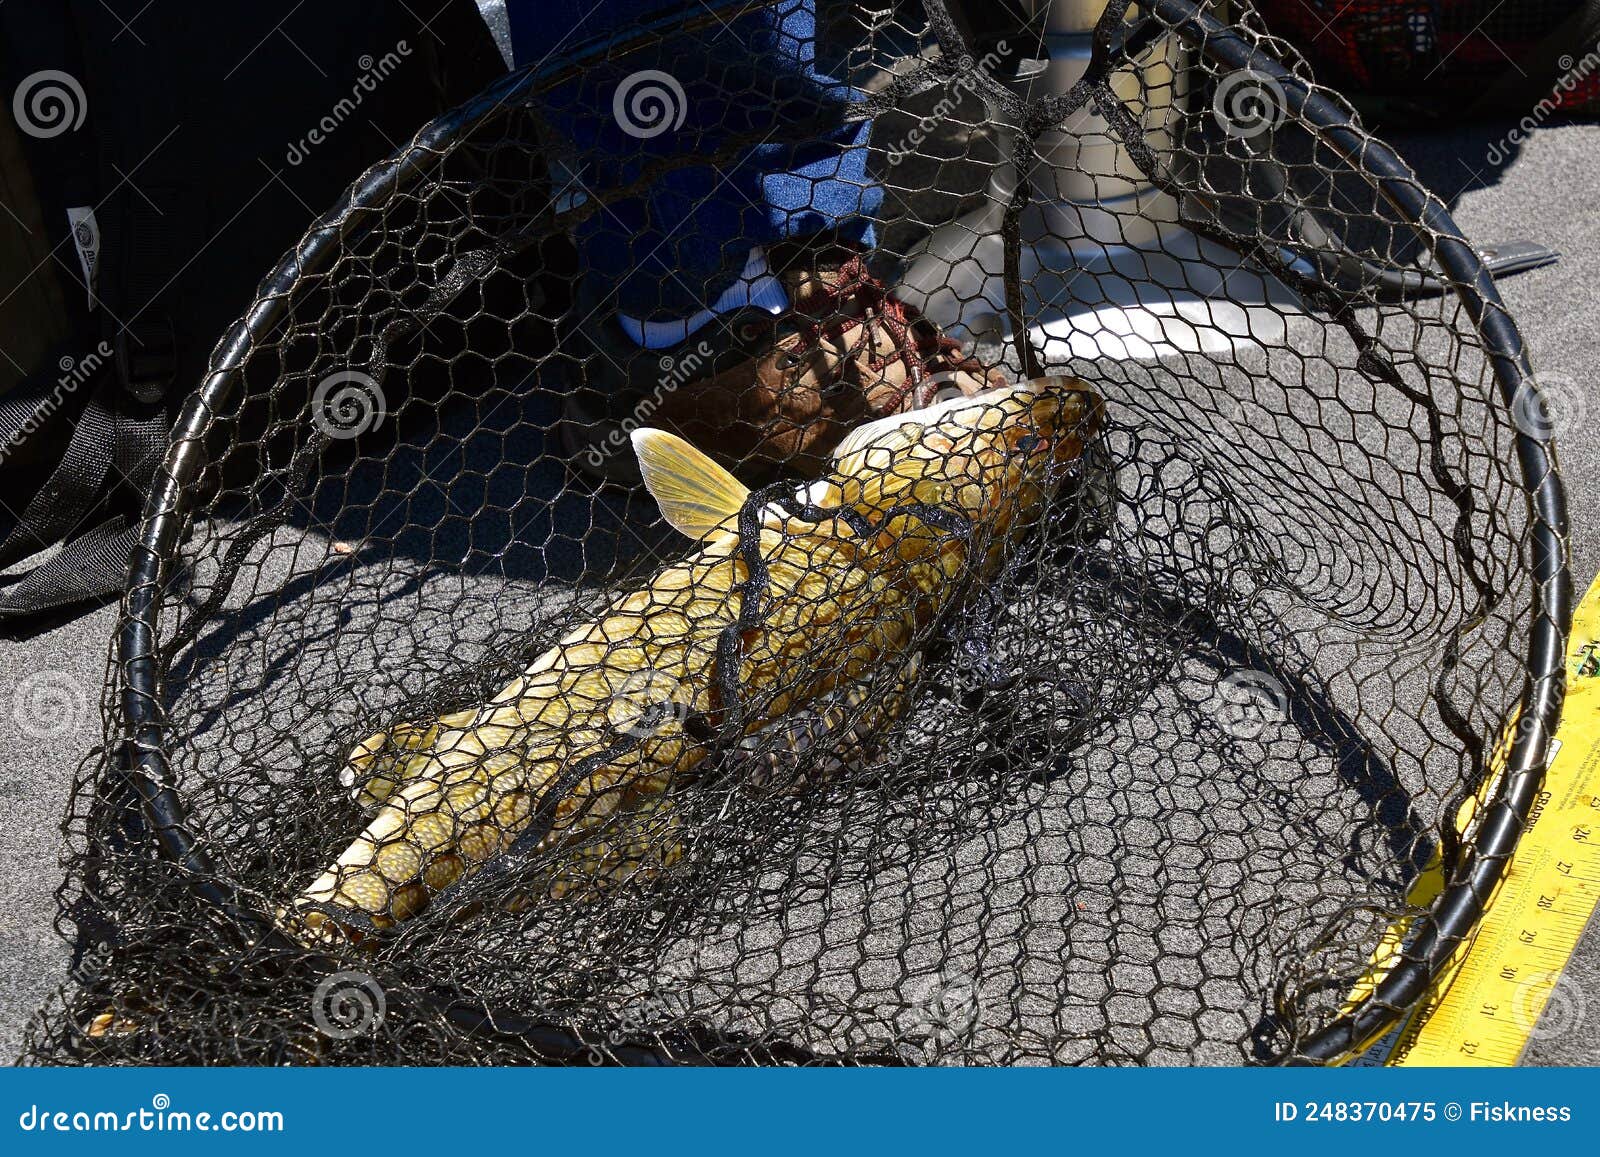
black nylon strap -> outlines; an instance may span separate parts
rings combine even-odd
[[[133,511],[165,448],[169,414],[204,369],[204,353],[255,291],[254,271],[270,266],[304,229],[311,204],[326,205],[359,171],[359,159],[379,155],[454,100],[474,95],[502,65],[476,7],[465,0],[431,0],[417,10],[370,0],[343,5],[337,17],[306,10],[269,50],[262,42],[289,19],[261,13],[217,31],[227,49],[193,50],[193,30],[215,7],[196,0],[57,0],[54,4],[0,5],[0,71],[18,77],[45,66],[63,71],[81,83],[88,100],[80,129],[28,143],[50,221],[78,332],[65,355],[79,365],[98,339],[113,352],[93,378],[59,390],[55,363],[0,400],[0,496],[17,525],[0,528],[0,567],[9,567],[94,523],[95,530],[65,544],[57,557],[0,595],[0,619],[117,590],[124,563],[105,528],[114,511]],[[277,150],[351,91],[353,48],[364,43],[383,51],[404,35],[424,49],[406,65],[408,80],[396,80],[340,130],[346,158],[284,171],[280,190],[266,172],[279,167]],[[101,236],[93,313],[64,210],[92,206]],[[445,102],[432,68],[448,68],[455,91]]]
[[[167,422],[162,407],[141,405],[128,398],[109,366],[99,372],[87,405],[78,418],[61,460],[19,516],[19,523],[0,545],[0,566],[8,566],[66,538],[58,553],[7,590],[0,600],[0,618],[15,617],[121,590],[132,539],[117,538],[118,530],[132,535],[127,517],[108,518],[76,538],[70,538],[120,484],[144,491],[167,444]]]
[[[108,21],[97,0],[70,0],[55,13],[62,30],[50,29],[77,52],[73,71],[89,89],[91,113],[82,133],[74,133],[72,165],[59,161],[48,167],[73,173],[75,203],[95,204],[101,231],[100,271],[95,290],[102,306],[89,317],[90,334],[98,333],[113,352],[75,391],[93,391],[74,422],[60,458],[0,544],[0,566],[9,566],[60,541],[61,550],[10,586],[0,598],[0,619],[17,618],[121,590],[133,534],[131,517],[110,514],[112,496],[121,489],[145,490],[165,447],[168,423],[160,401],[173,380],[177,355],[167,301],[170,289],[165,262],[180,250],[180,215],[166,216],[150,197],[166,191],[156,186],[105,198],[92,190],[121,189],[134,165],[152,160],[146,143],[181,122],[174,95],[181,85],[141,85],[137,99],[95,100],[107,92],[97,82],[118,63],[113,40],[119,21]],[[0,439],[34,436],[33,424],[70,419],[52,381],[42,373],[37,387],[0,410]],[[193,176],[165,155],[148,167],[164,184]],[[159,8],[148,19],[170,22],[175,15]],[[89,520],[98,520],[89,531],[77,534]]]
[[[124,589],[129,556],[138,538],[138,524],[119,514],[108,519],[67,544],[46,562],[8,589],[0,599],[0,618],[30,615],[100,597]]]
[[[30,374],[8,392],[0,396],[0,466],[10,460],[13,453],[38,429],[43,427],[55,413],[68,411],[72,406],[72,396],[84,387],[73,387],[69,369],[83,363],[80,344],[75,341],[55,347],[44,360],[43,368]]]
[[[63,539],[77,528],[99,498],[110,471],[115,422],[105,403],[105,395],[114,387],[108,374],[102,374],[94,387],[94,393],[80,416],[61,458],[19,516],[18,524],[0,545],[0,566],[8,566]]]

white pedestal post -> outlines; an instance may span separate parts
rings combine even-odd
[[[1285,339],[1285,313],[1302,312],[1299,300],[1285,285],[1241,266],[1239,257],[1179,226],[1173,198],[1150,184],[1103,119],[1087,107],[1037,141],[1033,199],[1021,218],[1023,313],[1036,349],[1047,362],[1067,357],[1151,358],[1177,353],[1225,351],[1241,343],[1273,345]],[[1001,221],[1017,180],[1013,165],[1001,164],[991,177],[985,206],[937,229],[910,258],[897,293],[958,337],[980,339],[1008,336]],[[1184,48],[1170,36],[1112,75],[1112,86],[1139,118],[1152,149],[1170,149],[1188,96]],[[1017,85],[1038,93],[1065,93],[1085,74],[1091,55],[1091,34],[1105,0],[1036,0],[1050,9],[1046,23],[1049,60],[1044,72]]]

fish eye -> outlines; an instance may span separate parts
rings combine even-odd
[[[1038,435],[1032,434],[1027,434],[1017,441],[1017,449],[1021,452],[1026,453],[1030,453],[1039,447],[1043,441]]]

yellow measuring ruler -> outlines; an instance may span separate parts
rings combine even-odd
[[[1467,951],[1405,1022],[1352,1063],[1421,1066],[1457,1065],[1504,1066],[1517,1064],[1532,1038],[1574,1028],[1583,1015],[1585,995],[1562,981],[1563,973],[1600,900],[1600,583],[1597,579],[1575,613],[1568,653],[1568,692],[1547,777],[1513,859]],[[1431,866],[1411,892],[1413,903],[1427,903],[1438,890],[1437,866]],[[1406,930],[1397,926],[1379,958],[1394,951]]]

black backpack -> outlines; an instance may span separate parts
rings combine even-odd
[[[12,568],[59,543],[56,554],[0,584],[0,620],[14,620],[121,590],[141,504],[182,397],[202,377],[212,345],[252,299],[258,281],[365,168],[395,151],[432,117],[475,94],[505,67],[473,0],[355,0],[222,6],[207,0],[52,0],[0,7],[0,327],[0,569]]]

